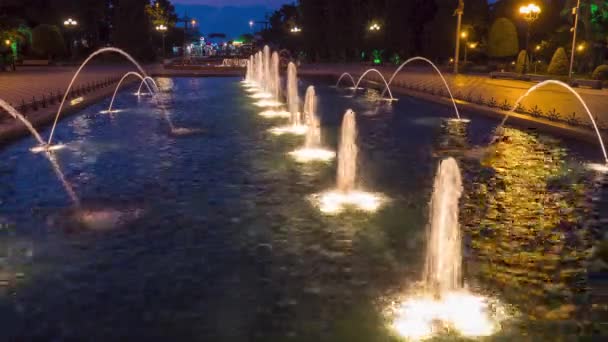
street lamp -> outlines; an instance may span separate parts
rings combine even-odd
[[[578,22],[580,7],[580,0],[577,0],[577,4],[576,7],[572,8],[572,14],[575,16],[574,21],[574,26],[572,29],[573,34],[572,45],[571,56],[569,72],[569,77],[571,80],[573,73],[573,67],[575,55],[575,49],[577,36]]]
[[[65,23],[63,23],[67,30],[70,30],[74,28],[78,25],[78,22],[77,21],[72,19],[73,18],[68,18],[68,19],[63,22]],[[74,45],[73,38],[70,34],[70,53],[73,58],[74,56],[73,47]]]
[[[464,41],[465,48],[464,55],[464,62],[465,66],[466,66],[468,59],[468,50],[469,46],[468,41],[468,32],[466,31],[462,31],[460,34],[461,39],[465,40]]]
[[[166,31],[169,29],[164,24],[160,24],[155,27],[156,30],[161,33],[162,39],[162,57],[165,58],[165,39]]]
[[[377,24],[375,23],[373,24],[369,27],[370,32],[371,31],[380,31],[381,27]]]
[[[5,45],[10,46],[11,45],[11,41],[8,39],[5,40]]]
[[[254,23],[253,19],[252,21],[251,19],[249,22],[250,29],[253,31]]]
[[[525,61],[524,66],[523,73],[526,74],[528,67],[528,62],[529,58],[528,57],[530,53],[529,48],[530,36],[531,26],[533,22],[537,20],[541,11],[540,7],[532,3],[525,6],[521,6],[519,10],[520,15],[522,15],[524,19],[528,24],[527,26],[526,45],[526,49],[527,57]]]
[[[293,27],[290,31],[292,33],[299,33],[303,30],[297,26]]]

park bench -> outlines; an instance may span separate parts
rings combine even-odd
[[[578,79],[573,80],[569,83],[574,87],[585,87],[595,89],[602,89],[604,83],[600,80],[579,79]]]
[[[37,60],[22,60],[24,61],[20,64],[23,66],[46,66],[50,65],[49,60],[35,59]]]
[[[490,78],[495,79],[519,79],[521,75],[519,73],[511,72],[491,72],[490,74]]]

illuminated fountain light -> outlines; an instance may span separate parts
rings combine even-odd
[[[269,99],[264,99],[255,103],[255,105],[262,108],[266,107],[267,108],[274,108],[279,107],[283,105],[284,104],[280,102],[275,100]]]
[[[308,126],[302,125],[286,125],[288,126],[283,126],[271,128],[269,132],[275,135],[279,136],[287,134],[296,135],[304,135],[306,134],[308,130]]]
[[[358,148],[356,142],[357,132],[356,127],[355,114],[352,110],[348,110],[344,117],[341,130],[341,136],[338,157],[337,182],[337,189],[314,195],[311,198],[313,204],[319,208],[323,213],[331,215],[338,214],[349,208],[360,210],[367,212],[373,212],[379,209],[388,199],[380,194],[366,192],[356,189],[355,185],[357,172],[357,164]]]
[[[462,118],[451,118],[446,120],[452,123],[462,123],[467,124],[465,123],[470,123],[470,119]]]
[[[355,190],[344,192],[338,190],[334,190],[319,194],[313,195],[311,199],[314,205],[318,207],[324,214],[333,215],[339,214],[350,208],[367,212],[375,212],[388,200],[381,194],[379,194]]]
[[[257,99],[270,99],[272,98],[272,94],[265,92],[257,92],[249,96],[252,98]]]
[[[120,113],[126,111],[123,109],[112,109],[111,111],[109,110],[103,110],[98,113],[102,114],[113,114]]]
[[[425,340],[447,332],[454,332],[465,337],[481,337],[490,336],[498,332],[501,328],[501,322],[509,317],[506,308],[496,301],[464,291],[446,293],[439,298],[428,295],[415,296],[405,299],[399,304],[393,304],[389,309],[390,314],[394,317],[391,327],[396,333],[405,338],[416,340]]]
[[[41,145],[34,147],[33,147],[29,150],[34,153],[49,152],[57,151],[63,149],[67,147],[67,145],[61,144],[57,144],[53,145]]]
[[[192,135],[201,134],[205,132],[205,130],[201,129],[194,128],[174,127],[173,126],[170,130],[170,134],[173,136],[185,136]]]
[[[320,148],[303,148],[289,153],[290,156],[294,158],[297,162],[304,163],[312,162],[316,161],[327,162],[333,160],[337,154],[333,151]]]
[[[477,337],[490,336],[500,330],[500,322],[507,318],[507,309],[497,301],[468,292],[462,285],[462,242],[459,224],[459,202],[463,189],[461,174],[455,159],[449,158],[441,162],[435,180],[430,209],[429,237],[423,281],[424,292],[405,297],[392,304],[388,311],[392,322],[391,327],[398,334],[407,338],[419,340],[428,339],[446,332],[453,331],[460,335],[468,337]]]
[[[593,171],[604,174],[604,173],[608,173],[608,164],[592,163],[588,163],[590,164],[586,164],[586,168]]]
[[[317,101],[316,92],[314,86],[310,86],[307,88],[304,105],[304,115],[308,128],[304,147],[288,154],[298,162],[303,163],[319,161],[325,162],[333,160],[335,157],[335,152],[322,148],[320,121],[317,112]]]
[[[291,117],[291,113],[287,111],[281,110],[268,110],[261,112],[259,115],[266,118],[289,118]]]

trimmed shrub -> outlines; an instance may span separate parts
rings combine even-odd
[[[55,56],[64,56],[66,52],[65,42],[58,27],[53,25],[42,24],[35,27],[32,31],[32,46],[34,51],[38,54],[45,57],[51,58]]]
[[[526,68],[526,65],[530,65],[528,56],[526,50],[521,50],[517,58],[516,65],[515,69],[517,73],[523,73],[525,68]],[[527,70],[528,73],[531,70]]]
[[[560,47],[555,52],[552,58],[548,68],[548,73],[554,75],[567,75],[569,70],[569,61],[564,48]]]
[[[600,80],[607,81],[608,79],[608,65],[600,65],[593,71],[592,78],[596,80]]]
[[[508,18],[498,18],[492,25],[490,29],[488,43],[488,55],[491,57],[502,58],[515,56],[519,50],[519,42],[515,25]]]

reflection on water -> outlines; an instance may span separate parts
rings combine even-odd
[[[323,215],[308,202],[308,196],[335,185],[335,163],[302,166],[286,155],[304,142],[301,136],[274,137],[266,133],[275,123],[263,118],[236,78],[159,79],[159,87],[173,90],[158,96],[180,127],[208,128],[207,133],[178,138],[168,135],[162,113],[150,99],[137,100],[129,89],[119,95],[127,111],[113,119],[97,114],[69,117],[58,126],[56,134],[69,147],[57,153],[58,162],[89,210],[80,213],[83,221],[105,222],[117,229],[70,229],[60,216],[71,204],[45,159],[28,152],[34,141],[26,139],[0,151],[0,223],[10,222],[11,230],[0,230],[0,274],[11,282],[0,295],[0,321],[7,340],[85,340],[324,341],[393,341],[381,311],[388,306],[377,302],[401,293],[421,277],[426,246],[425,226],[437,159],[452,156],[462,159],[464,191],[461,225],[466,225],[465,244],[474,247],[463,267],[466,283],[486,291],[505,290],[500,302],[517,305],[524,315],[543,318],[567,315],[577,322],[589,304],[579,300],[577,281],[582,274],[580,260],[586,247],[586,233],[581,232],[581,223],[588,217],[583,197],[587,187],[584,174],[568,169],[574,158],[559,147],[563,145],[514,132],[488,150],[482,149],[471,159],[470,146],[495,125],[477,118],[465,129],[440,123],[454,113],[447,108],[419,101],[401,101],[389,104],[339,97],[340,91],[318,84],[323,140],[331,150],[338,146],[339,126],[346,107],[363,114],[359,118],[360,179],[363,187],[387,194],[392,200],[373,215],[353,211],[339,217]],[[555,335],[555,330],[531,321],[528,328]],[[103,102],[83,112],[96,113],[108,105]]]
[[[589,214],[585,194],[588,190],[582,169],[568,164],[566,151],[554,140],[536,137],[518,130],[508,129],[504,138],[494,144],[479,169],[473,185],[466,191],[465,212],[467,230],[471,237],[470,242],[477,264],[470,267],[470,272],[476,272],[495,289],[501,291],[508,301],[515,303],[531,318],[545,320],[563,320],[574,319],[581,314],[578,306],[584,304],[586,274],[582,263],[588,255],[588,231],[582,227]]]

